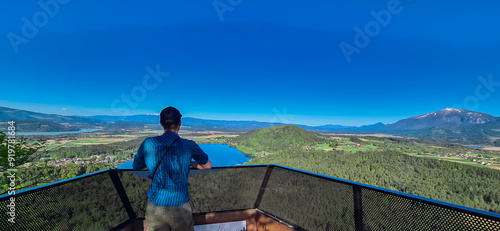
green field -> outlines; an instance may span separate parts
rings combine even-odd
[[[361,148],[349,147],[345,146],[343,150],[349,152],[355,153],[359,151],[367,151],[370,149],[366,148]]]
[[[341,140],[338,144],[337,142],[337,147],[342,147],[344,151],[348,152],[355,153],[359,151],[367,151],[376,150],[380,148],[372,144],[362,145],[360,145],[364,148],[350,147],[346,146],[349,145],[356,145],[357,147],[357,143],[353,142],[348,138],[342,138],[342,142]],[[337,148],[333,147],[333,148],[329,146],[331,144],[327,143],[319,143],[321,144],[316,144],[313,146],[320,146],[314,149],[317,150],[321,150],[330,149],[334,150]],[[367,141],[371,143],[371,140]]]
[[[330,144],[319,144],[315,146],[321,146],[315,149],[316,150],[322,150],[327,149],[331,149],[333,148],[328,145]]]
[[[472,165],[476,167],[489,168],[491,167],[489,166],[483,165],[475,163],[465,159],[452,159],[444,157],[426,156],[416,155],[419,157],[423,157],[432,159],[436,159],[445,161],[458,162],[469,165]]]
[[[228,139],[224,138],[216,138],[215,140],[211,140],[211,138],[203,137],[191,137],[193,138],[189,138],[196,142],[211,143],[219,143],[224,142]]]
[[[54,150],[63,147],[80,147],[86,145],[90,145],[109,144],[119,142],[127,141],[140,137],[145,136],[143,135],[114,135],[111,137],[106,137],[84,138],[78,138],[75,140],[71,140],[67,143],[68,139],[62,139],[56,140],[55,144],[47,145],[41,150]]]
[[[242,152],[251,154],[255,154],[257,152],[254,149],[243,146],[239,146],[236,148]]]

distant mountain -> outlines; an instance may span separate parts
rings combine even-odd
[[[225,130],[248,131],[258,128],[265,128],[273,126],[278,126],[285,125],[285,123],[268,122],[250,121],[241,121],[219,120],[200,119],[189,117],[182,117],[182,124],[192,129],[205,130]],[[146,115],[116,116],[96,115],[98,116],[86,116],[86,118],[91,118],[105,121],[126,122],[138,122],[159,123],[159,114],[150,114]],[[306,130],[316,131],[320,130],[331,131],[357,131],[359,130],[364,131],[373,130],[381,126],[385,126],[381,122],[373,125],[367,125],[359,127],[352,126],[332,125],[328,125],[312,126],[296,124],[290,124],[292,125],[300,127]]]
[[[125,122],[140,122],[155,123],[159,123],[159,114],[147,114],[145,115],[139,115],[119,116],[100,115],[88,116],[82,116],[80,117],[94,119],[104,121]]]
[[[389,124],[378,123],[356,127],[352,126],[330,125],[312,126],[295,124],[291,124],[309,131],[340,133],[381,133],[404,136],[427,138],[448,142],[493,145],[500,146],[500,118],[484,113],[460,109],[447,108],[442,110],[412,117]],[[71,123],[83,128],[92,128],[96,127],[113,130],[120,129],[162,129],[159,125],[159,114],[134,115],[130,116],[108,116],[104,115],[92,116],[65,116],[32,112],[4,107],[0,107],[0,121],[15,120],[42,120],[60,123]],[[281,123],[250,121],[212,120],[183,117],[183,127],[193,130],[214,130],[243,132],[258,128],[260,129],[285,125]]]
[[[300,147],[304,145],[309,145],[319,143],[325,141],[326,137],[317,133],[311,131],[307,131],[297,126],[289,125],[283,125],[281,126],[274,126],[262,129],[255,129],[245,133],[237,137],[230,139],[229,142],[233,142],[238,144],[238,146],[242,146],[259,151],[269,151],[282,150],[291,147]]]
[[[446,108],[446,109],[404,119],[397,122],[380,128],[380,132],[404,136],[408,136],[422,138],[428,138],[444,142],[448,142],[468,144],[476,144],[500,146],[500,118],[484,113],[460,109]]]
[[[19,120],[40,120],[53,122],[58,123],[103,123],[103,121],[98,120],[90,118],[85,118],[74,116],[65,116],[54,114],[50,114],[40,113],[29,111],[23,110],[4,107],[0,107],[0,121]]]
[[[296,124],[290,124],[292,125],[300,127],[306,130],[317,130],[315,131],[322,130],[327,130],[332,131],[330,130],[340,131],[354,129],[359,127],[350,126],[334,125],[329,124],[325,125],[313,126],[304,125]]]
[[[322,132],[320,131],[339,132],[371,132],[379,130],[385,126],[385,124],[379,122],[379,123],[374,124],[370,125],[365,125],[357,127],[358,126],[353,126],[331,125],[325,125],[313,126],[294,124],[290,124],[292,125],[300,127],[306,130],[313,131],[317,131]]]
[[[469,125],[484,124],[491,122],[498,121],[500,118],[484,113],[471,111],[467,110],[450,108],[448,108],[436,112],[432,112],[417,116],[412,117],[395,122],[397,123],[390,124],[385,127],[386,130],[413,130],[431,128],[436,127],[447,128],[451,128]]]
[[[55,132],[70,131],[74,131],[81,130],[77,127],[65,126],[55,122],[38,120],[15,120],[16,132]],[[6,131],[9,126],[8,121],[2,121],[4,122],[0,122],[0,131]]]
[[[226,129],[233,130],[251,130],[257,128],[263,128],[272,126],[277,125],[284,125],[280,123],[275,123],[252,121],[239,121],[217,120],[200,119],[196,118],[188,117],[182,117],[182,125],[193,129],[204,130],[222,130]],[[99,119],[99,120],[119,122],[142,122],[159,124],[159,114],[149,114],[145,115],[116,116],[96,115],[98,116],[88,116],[85,118]]]
[[[380,122],[375,124],[369,125],[365,125],[355,128],[355,130],[360,131],[370,131],[379,130],[385,127],[386,125]]]

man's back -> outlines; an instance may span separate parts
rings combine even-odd
[[[153,171],[164,154],[165,156],[159,165],[150,188],[147,193],[150,201],[157,206],[165,206],[170,207],[175,206],[179,206],[189,201],[188,186],[188,176],[192,159],[202,165],[208,163],[208,157],[194,141],[180,138],[176,132],[166,131],[163,135],[155,137],[146,138],[141,145],[134,159],[133,170],[140,170],[147,166],[149,173],[148,178],[153,178]],[[173,145],[172,144],[178,137],[179,138]],[[172,145],[168,151],[167,150]]]
[[[185,231],[193,231],[194,222],[192,218],[192,209],[189,201],[188,184],[188,177],[190,166],[200,169],[210,169],[212,165],[208,157],[194,141],[179,138],[178,133],[182,124],[182,114],[174,107],[169,106],[161,111],[160,116],[160,124],[164,129],[164,134],[160,136],[145,139],[138,150],[133,163],[133,170],[149,170],[149,179],[153,178],[151,186],[147,193],[148,197],[145,214],[147,230],[150,231],[168,230]],[[155,172],[156,166],[159,167]]]

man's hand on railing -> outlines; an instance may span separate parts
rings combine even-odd
[[[212,164],[210,160],[208,160],[208,162],[206,164],[202,165],[199,164],[195,161],[191,161],[191,167],[202,170],[210,169],[212,168]]]
[[[141,171],[148,170],[147,166],[146,168],[145,166],[142,170],[141,168]]]

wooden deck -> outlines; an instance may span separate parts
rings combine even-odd
[[[292,231],[291,227],[287,227],[286,223],[281,223],[267,216],[255,209],[244,210],[223,212],[218,212],[199,214],[193,214],[193,218],[195,222],[195,226],[200,225],[220,223],[238,221],[246,221],[246,230],[251,231]],[[147,231],[146,225],[146,221],[143,219],[137,219],[129,225],[120,231]]]

